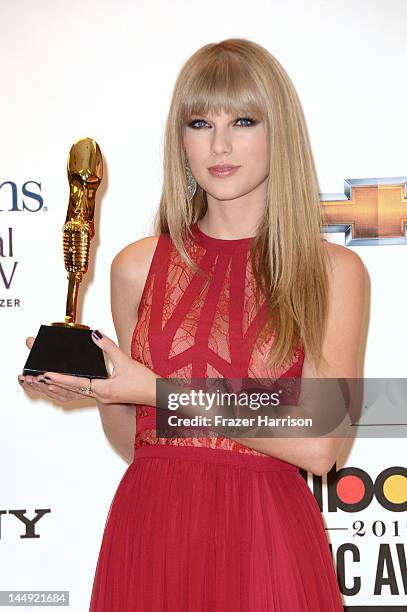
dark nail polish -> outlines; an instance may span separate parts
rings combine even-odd
[[[100,331],[98,330],[93,330],[92,334],[99,340],[103,337]]]

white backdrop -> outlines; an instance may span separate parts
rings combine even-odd
[[[154,0],[150,3],[111,0],[0,1],[0,51],[2,94],[0,98],[0,266],[1,461],[0,476],[0,590],[69,590],[71,611],[82,612],[87,609],[104,525],[111,499],[127,466],[113,451],[103,433],[96,408],[83,402],[64,410],[32,393],[29,398],[16,382],[27,355],[25,336],[35,335],[41,323],[48,324],[65,316],[66,280],[60,235],[68,203],[66,164],[69,148],[78,137],[90,136],[99,143],[105,160],[105,178],[97,196],[96,236],[92,243],[92,264],[81,287],[80,320],[114,337],[109,300],[109,270],[112,257],[125,245],[151,232],[150,222],[160,196],[163,130],[174,80],[183,62],[201,45],[231,37],[245,37],[264,45],[283,64],[297,88],[307,120],[322,193],[343,193],[345,178],[406,176],[407,128],[405,118],[407,47],[405,36],[407,3],[402,0],[308,0],[204,2]],[[335,561],[348,589],[355,589],[343,599],[348,606],[387,606],[390,611],[406,603],[405,514],[384,509],[375,498],[363,512],[329,511],[324,477],[323,514]],[[407,377],[405,350],[407,338],[405,322],[407,248],[403,246],[352,247],[363,258],[371,278],[372,304],[365,372],[366,377]],[[362,468],[373,481],[386,468],[405,465],[405,440],[361,439],[342,456],[336,467]],[[401,475],[389,481],[386,494],[399,503],[406,500],[406,478]],[[29,521],[42,509],[50,510],[35,524],[35,537],[24,537],[27,528],[14,512],[23,510]],[[352,474],[341,490],[353,496],[359,481]],[[374,521],[383,521],[385,534],[374,535]],[[391,579],[374,593],[378,575]],[[365,535],[357,535],[356,521],[363,521]],[[343,243],[343,235],[329,235],[329,239]],[[24,195],[24,186],[38,196]]]

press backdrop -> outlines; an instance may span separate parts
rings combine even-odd
[[[151,233],[151,219],[159,199],[162,176],[162,143],[164,124],[176,75],[185,59],[201,45],[230,37],[246,37],[263,45],[277,57],[289,73],[299,93],[307,118],[322,194],[344,194],[344,179],[405,177],[407,173],[405,104],[407,49],[405,33],[407,6],[403,0],[310,0],[195,2],[154,0],[148,3],[112,0],[0,1],[0,51],[1,73],[0,120],[0,314],[1,417],[0,438],[0,590],[69,590],[71,611],[86,611],[109,504],[126,467],[105,439],[96,408],[83,402],[64,409],[22,390],[16,381],[27,356],[25,337],[36,334],[39,326],[63,318],[67,285],[60,238],[69,196],[65,160],[74,140],[88,135],[98,142],[104,155],[105,177],[97,196],[96,235],[91,247],[92,263],[81,287],[80,320],[114,337],[109,300],[109,269],[112,258],[125,245]],[[405,438],[391,439],[361,439],[343,454],[318,493],[318,479],[307,478],[320,503],[346,604],[365,610],[381,605],[391,610],[406,603],[406,455]],[[405,353],[407,334],[405,322],[407,245],[351,246],[362,258],[370,274],[372,303],[365,372],[368,377],[407,377]],[[328,239],[344,244],[344,234],[330,234]],[[345,467],[341,480],[334,474]],[[355,512],[358,502],[367,507]]]

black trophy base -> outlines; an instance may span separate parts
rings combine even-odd
[[[91,337],[92,330],[59,326],[51,326],[41,325],[23,370],[23,375],[32,375],[36,376],[48,372],[56,372],[81,377],[92,378],[108,378],[103,350],[95,344]]]

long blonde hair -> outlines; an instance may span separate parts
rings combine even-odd
[[[291,356],[300,342],[318,367],[321,359],[326,363],[321,348],[327,318],[328,294],[327,257],[321,235],[323,216],[315,167],[306,124],[299,98],[288,75],[273,55],[257,43],[241,38],[233,38],[205,45],[196,51],[183,66],[176,80],[164,134],[164,177],[159,209],[154,222],[155,234],[168,233],[181,256],[197,273],[201,272],[185,249],[185,239],[190,233],[190,226],[204,216],[207,209],[206,194],[199,185],[192,200],[188,201],[186,194],[185,155],[183,144],[183,129],[192,114],[227,112],[239,116],[249,115],[265,121],[270,153],[270,168],[264,213],[251,246],[250,259],[256,282],[256,299],[259,306],[261,293],[268,303],[268,319],[258,338],[258,344],[270,333],[275,333],[275,338],[267,358],[267,366],[284,363]]]

